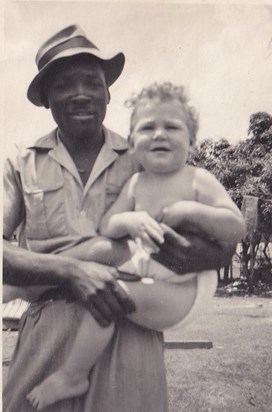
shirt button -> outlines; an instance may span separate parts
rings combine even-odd
[[[80,214],[81,217],[86,217],[86,212],[85,211],[81,211]]]

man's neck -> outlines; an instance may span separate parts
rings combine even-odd
[[[98,154],[100,150],[104,143],[105,139],[103,129],[102,127],[101,130],[95,133],[88,133],[76,136],[68,133],[61,130],[58,131],[58,135],[60,139],[66,147],[72,157],[82,154],[86,155],[90,153],[94,154],[94,153]]]

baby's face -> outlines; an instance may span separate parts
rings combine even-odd
[[[182,168],[186,163],[187,158],[190,145],[190,132],[187,125],[186,118],[182,105],[178,100],[174,100],[162,102],[157,99],[149,100],[139,106],[136,111],[133,120],[131,136],[130,135],[132,150],[135,154],[139,162],[144,168],[148,172],[159,174],[172,173]]]

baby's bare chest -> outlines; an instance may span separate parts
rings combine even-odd
[[[196,200],[196,194],[191,181],[166,181],[148,182],[148,181],[139,186],[136,191],[135,196],[135,210],[144,210],[148,212],[151,216],[156,217],[161,211],[165,207],[182,200],[186,201],[191,200]]]

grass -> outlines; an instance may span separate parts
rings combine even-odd
[[[172,330],[166,333],[166,339],[181,341],[191,341],[208,340],[213,342],[213,349],[165,349],[165,355],[169,393],[169,412],[272,412],[272,358],[271,351],[272,299],[256,297],[242,297],[220,298],[213,298],[211,306],[197,319],[185,328]],[[16,336],[15,332],[3,332],[3,360],[10,359]],[[4,381],[8,367],[4,366],[3,371]]]
[[[165,354],[169,392],[170,412],[251,412],[272,412],[272,362],[271,349],[272,299],[253,297],[247,298],[233,297],[231,298],[214,298],[211,307],[194,322],[183,329],[168,332],[166,336],[171,339],[190,340],[211,340],[213,344],[213,349],[171,350],[166,350]]]

